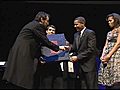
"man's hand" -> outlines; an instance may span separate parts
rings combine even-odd
[[[70,61],[75,62],[78,60],[77,56],[71,56],[70,59]]]
[[[44,61],[40,61],[41,64],[47,63]]]
[[[65,47],[63,46],[59,46],[59,49],[64,51],[65,49]]]
[[[65,50],[69,50],[69,46],[59,46],[59,49],[65,51]]]
[[[70,46],[65,46],[65,49],[68,51],[70,51],[71,47],[70,49]]]

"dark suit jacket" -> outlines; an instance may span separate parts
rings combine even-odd
[[[8,81],[16,85],[29,89],[31,89],[33,85],[33,82],[34,78],[33,78],[35,70],[34,72],[34,61],[35,55],[39,45],[41,44],[39,43],[43,44],[48,47],[56,51],[60,50],[58,49],[60,48],[56,45],[50,42],[46,36],[45,32],[46,28],[38,22],[34,20],[33,21],[24,26],[20,32],[12,48],[11,49],[9,54],[7,63],[4,75],[3,74],[3,79]]]
[[[96,69],[96,58],[97,52],[96,43],[96,39],[95,32],[89,29],[85,29],[85,31],[84,31],[80,40],[79,42],[78,39],[79,35],[78,32],[74,34],[74,39],[72,49],[71,51],[74,52],[75,56],[76,54],[79,60],[78,61],[79,68],[80,68],[85,72],[95,71]]]

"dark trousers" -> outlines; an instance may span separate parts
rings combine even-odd
[[[77,82],[78,84],[78,79],[76,78],[75,73],[71,72],[68,72],[68,61],[64,61],[63,64],[64,71],[63,72],[63,79],[64,89],[77,89],[78,88],[77,84],[78,86]]]
[[[63,89],[63,83],[62,72],[59,67],[61,67],[59,65],[61,64],[57,63],[50,63],[42,64],[38,63],[36,72],[34,76],[34,87],[33,85],[34,89]]]
[[[80,76],[80,80],[79,78],[80,82],[81,89],[98,89],[98,83],[97,72],[85,72],[81,70],[81,72],[79,76]]]

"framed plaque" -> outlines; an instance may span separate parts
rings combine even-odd
[[[47,47],[43,46],[41,50],[43,56],[43,60],[45,60],[45,62],[58,61],[65,60],[69,60],[69,52],[68,51],[64,51],[60,50],[57,52],[56,52],[52,50]],[[47,36],[50,41],[59,46],[65,46],[66,44],[66,39],[64,35],[65,34],[51,34],[53,35],[49,35]]]

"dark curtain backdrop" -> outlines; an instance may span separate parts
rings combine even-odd
[[[22,27],[30,21],[34,19],[35,15],[41,10],[47,12],[51,15],[50,24],[54,24],[57,28],[57,33],[64,33],[66,37],[66,38],[71,44],[73,41],[73,35],[76,31],[73,26],[73,22],[74,18],[78,16],[82,16],[86,18],[87,23],[86,24],[87,27],[94,30],[96,32],[97,40],[97,46],[99,50],[102,50],[103,47],[105,42],[107,32],[110,30],[106,21],[106,16],[110,13],[111,13],[115,12],[120,14],[120,2],[118,1],[106,2],[102,1],[101,2],[95,1],[82,1],[84,2],[76,1],[2,1],[0,4],[0,12],[1,10],[0,17],[0,57],[0,61],[5,60],[7,60],[7,58],[9,51],[13,44],[18,34]]]

